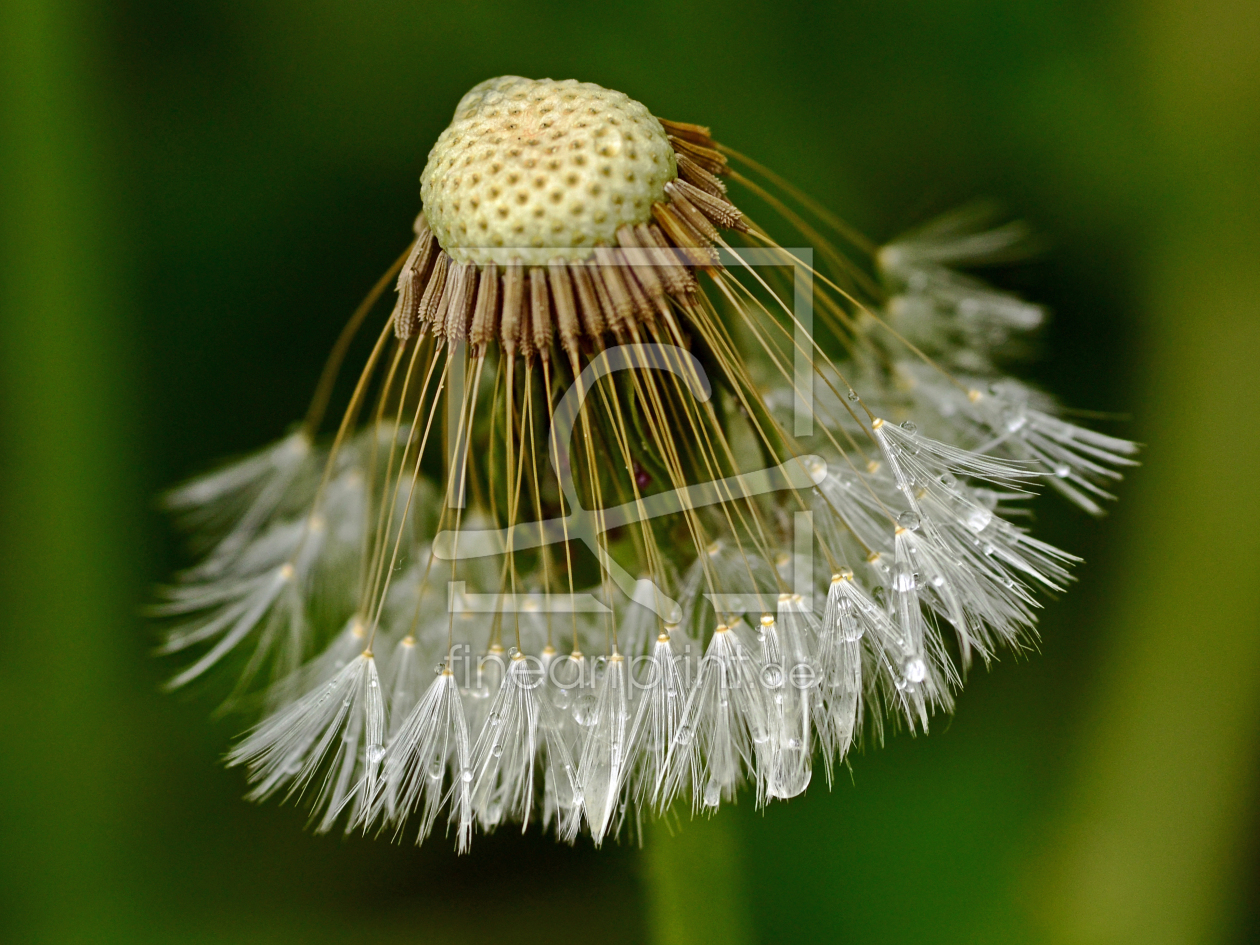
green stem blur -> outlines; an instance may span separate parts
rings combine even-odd
[[[690,820],[671,828],[663,820],[650,823],[643,852],[643,879],[647,893],[646,907],[654,945],[687,945],[700,941],[739,945],[755,942],[750,905],[748,901],[739,811],[725,810],[720,817]]]
[[[1145,247],[1142,338],[1136,339],[1149,366],[1133,403],[1140,405],[1141,438],[1149,443],[1148,465],[1137,478],[1121,553],[1126,567],[1098,617],[1111,636],[1099,667],[1101,685],[1079,736],[1071,801],[1050,852],[1050,879],[1040,908],[1052,942],[1229,942],[1237,933],[1238,911],[1249,886],[1242,872],[1253,853],[1260,731],[1255,723],[1260,697],[1260,546],[1260,401],[1253,378],[1260,359],[1260,207],[1256,116],[1260,113],[1260,11],[1253,3],[1225,3],[1212,8],[1166,0],[1145,6],[1137,25],[1142,96],[1154,151],[1151,184],[1161,194]]]
[[[21,0],[6,5],[0,23],[0,142],[0,246],[4,264],[0,304],[0,390],[3,401],[2,525],[4,556],[0,585],[5,617],[0,686],[0,754],[5,773],[1,795],[0,938],[13,942],[133,942],[137,902],[133,837],[135,728],[128,691],[144,676],[125,664],[135,563],[134,479],[127,462],[129,391],[116,378],[131,369],[121,340],[126,322],[117,270],[124,233],[111,216],[108,141],[101,126],[92,11],[80,3]]]

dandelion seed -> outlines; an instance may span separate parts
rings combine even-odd
[[[444,667],[412,710],[401,719],[386,748],[380,782],[383,796],[374,803],[370,819],[384,818],[399,827],[413,811],[420,815],[416,843],[421,843],[429,834],[442,808],[449,804],[451,822],[455,826],[457,850],[466,851],[470,843],[473,824],[471,789],[472,760],[468,733],[457,685],[450,670]],[[402,707],[394,704],[390,710],[397,713]]]
[[[589,726],[590,732],[584,741],[578,767],[578,781],[581,786],[587,819],[594,842],[598,846],[614,822],[619,810],[625,810],[622,794],[628,772],[631,725],[630,678],[625,658],[619,653],[612,653],[600,684]]]
[[[508,819],[527,825],[535,809],[536,772],[541,772],[554,793],[557,815],[557,835],[571,843],[580,827],[582,801],[574,763],[561,737],[551,708],[539,700],[540,672],[520,653],[513,657],[473,750],[471,792],[473,809],[483,829],[492,829]]]
[[[643,663],[642,674],[636,676],[632,667],[631,682],[640,690],[628,750],[628,761],[631,799],[638,808],[667,807],[658,794],[667,778],[671,747],[681,727],[687,692],[673,647],[671,634],[668,629],[660,633],[650,653],[635,660]],[[678,777],[679,781],[694,780],[695,772],[688,770]],[[679,764],[685,767],[691,756],[684,753],[679,754]]]
[[[317,794],[310,805],[319,833],[328,830],[348,804],[366,804],[376,791],[377,774],[383,753],[384,712],[375,660],[366,651],[326,681],[261,722],[228,754],[229,765],[246,764],[254,787],[249,796],[258,801],[284,789],[286,796],[301,796],[314,784]]]
[[[749,774],[755,781],[758,802],[763,797],[771,772],[767,765],[774,752],[767,721],[766,697],[760,685],[761,669],[734,629],[722,624],[716,628],[700,666],[666,762],[667,780],[660,791],[664,803],[688,789],[683,779],[688,773],[693,777],[690,787],[693,810],[716,809],[723,800],[732,801],[738,787]]]
[[[817,659],[819,666],[819,697],[815,703],[815,722],[829,779],[833,760],[843,760],[852,744],[860,719],[862,694],[862,639],[867,630],[864,617],[873,619],[877,612],[873,604],[863,601],[860,605],[854,601],[860,593],[855,587],[853,571],[846,569],[833,575],[820,628]]]
[[[814,680],[802,676],[812,672],[813,641],[807,638],[806,629],[793,611],[790,596],[785,594],[780,602],[778,623],[770,614],[761,618],[760,639],[760,683],[764,691],[765,721],[769,742],[767,749],[769,768],[766,778],[766,792],[771,797],[787,799],[803,793],[812,777]]]

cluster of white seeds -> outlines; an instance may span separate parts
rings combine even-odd
[[[969,665],[1034,641],[1039,591],[1062,592],[1076,558],[1030,535],[1018,505],[1041,482],[1094,515],[1136,457],[1137,445],[1066,421],[1052,398],[1004,374],[1003,361],[1043,319],[1041,308],[978,281],[968,270],[1017,256],[1027,235],[1016,223],[996,226],[981,207],[945,216],[850,267],[871,297],[865,303],[821,277],[813,285],[844,359],[809,353],[728,260],[724,229],[773,246],[726,197],[727,155],[701,126],[656,120],[638,101],[588,83],[499,77],[470,90],[431,153],[421,180],[425,219],[399,274],[392,359],[386,326],[331,447],[313,439],[318,424],[171,493],[167,503],[197,529],[206,556],[164,591],[154,612],[172,621],[164,650],[200,654],[171,681],[183,686],[232,653],[248,652],[232,700],[257,699],[267,713],[227,757],[249,769],[251,797],[306,796],[316,829],[413,830],[418,842],[445,823],[462,852],[475,831],[536,820],[570,843],[585,829],[596,845],[681,806],[709,813],[747,787],[757,806],[805,792],[820,760],[828,782],[856,740],[882,737],[885,718],[918,732],[951,706]],[[657,518],[686,511],[687,543],[680,523],[642,526],[636,559],[557,517],[582,505],[573,483],[584,478],[601,524],[624,488]],[[644,380],[689,362],[697,386],[708,368],[688,351],[692,338],[705,342],[724,409],[694,410],[682,387]],[[471,461],[426,464],[425,448],[445,389],[459,409],[459,426],[432,438],[468,443]],[[574,418],[563,411],[592,375],[600,394],[581,415],[587,451],[567,460]],[[811,434],[787,437],[801,411],[796,357],[813,358]],[[492,381],[454,397],[466,340]],[[601,386],[596,369],[633,350],[634,384]],[[603,567],[598,585],[583,588],[573,562],[587,542]],[[375,419],[352,431],[361,393],[383,372]],[[498,476],[514,483],[520,502],[496,506]],[[789,304],[757,274],[764,296],[790,316]],[[544,554],[514,541],[535,526]],[[535,439],[535,411],[557,430]]]

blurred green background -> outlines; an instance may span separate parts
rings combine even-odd
[[[0,13],[0,941],[16,943],[617,942],[1058,943],[1260,942],[1260,498],[1260,6],[1253,1],[772,3],[386,3],[274,0],[4,0]],[[486,77],[508,73],[589,80],[624,91],[667,118],[711,124],[719,139],[777,169],[878,240],[975,196],[995,197],[1050,238],[1048,255],[1003,277],[1055,312],[1031,375],[1074,406],[1128,414],[1105,429],[1149,444],[1112,517],[1098,523],[1051,501],[1038,504],[1040,535],[1086,557],[1075,589],[1045,609],[1041,654],[973,674],[953,721],[853,757],[851,777],[759,814],[749,804],[638,848],[561,848],[535,834],[478,838],[472,854],[308,834],[297,809],[245,804],[241,775],[218,762],[239,720],[208,721],[210,703],[157,692],[168,667],[151,657],[152,631],[136,614],[151,585],[182,560],[151,496],[188,473],[277,437],[303,412],[322,359],[351,308],[408,239],[424,157],[463,91]]]

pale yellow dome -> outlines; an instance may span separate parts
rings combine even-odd
[[[650,221],[652,205],[664,199],[664,186],[677,176],[674,151],[661,123],[640,103],[623,94],[589,83],[504,76],[479,83],[461,99],[452,122],[433,146],[420,180],[424,214],[439,244],[457,262],[505,262],[505,255],[518,256],[528,265],[540,265],[556,258],[579,260],[588,257],[596,244],[614,244],[618,227]],[[492,250],[520,249],[510,255]]]

